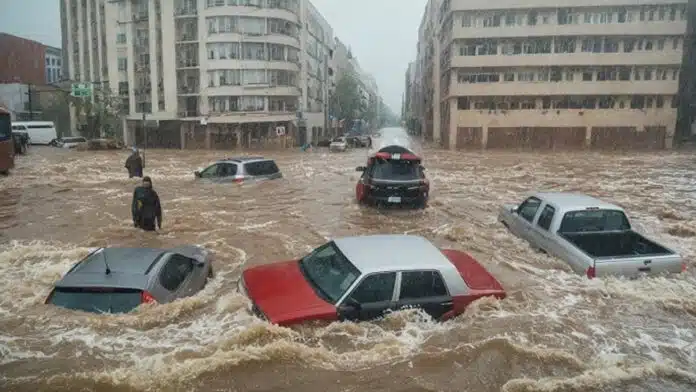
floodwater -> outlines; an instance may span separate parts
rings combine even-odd
[[[433,189],[430,207],[423,211],[377,211],[359,207],[354,201],[355,167],[365,163],[365,149],[341,154],[286,152],[265,152],[277,159],[285,179],[246,186],[202,184],[193,179],[192,171],[228,153],[205,151],[147,151],[145,173],[151,176],[164,205],[164,229],[159,233],[142,233],[131,227],[129,203],[136,180],[127,178],[123,164],[128,152],[82,152],[36,147],[20,158],[13,175],[0,181],[0,391],[375,391],[408,392],[434,391],[581,392],[695,391],[696,383],[696,180],[694,155],[683,153],[604,155],[593,153],[538,154],[503,152],[467,153],[426,149],[426,164]],[[331,237],[375,233],[409,233],[425,236],[440,246],[467,250],[497,276],[510,294],[504,301],[482,300],[472,305],[465,315],[445,323],[435,323],[417,311],[397,312],[379,321],[359,324],[343,323],[284,328],[264,323],[246,314],[246,301],[236,293],[235,283],[243,267],[301,256]],[[581,191],[613,201],[629,210],[638,229],[683,253],[691,269],[680,276],[634,280],[610,279],[591,280],[573,274],[562,262],[535,252],[496,222],[497,207],[502,203],[520,201],[529,189]],[[51,285],[94,246],[174,246],[191,243],[206,246],[215,252],[217,275],[201,294],[174,303],[143,308],[129,315],[83,315],[42,305]]]

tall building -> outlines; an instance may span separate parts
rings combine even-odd
[[[45,83],[45,66],[46,46],[38,42],[20,37],[4,33],[0,33],[0,83],[5,84],[24,84],[41,85]]]
[[[275,137],[277,127],[283,126],[297,137],[299,143],[311,140],[313,128],[319,134],[324,134],[327,120],[326,108],[329,85],[329,62],[333,44],[333,31],[308,0],[61,0],[63,31],[68,63],[65,68],[73,80],[94,82],[102,88],[108,87],[122,98],[127,117],[126,139],[141,143],[144,126],[158,120],[160,134],[166,126],[171,145],[182,145],[187,134],[200,134],[200,124],[218,136],[225,134],[225,147],[246,146]],[[210,135],[205,135],[203,144],[211,146]]]
[[[539,148],[668,148],[672,146],[675,129],[677,98],[686,24],[686,0],[535,0],[524,2],[501,0],[494,4],[481,0],[444,0],[439,2],[431,0],[428,7],[439,6],[435,16],[424,17],[424,22],[435,21],[434,29],[420,36],[426,88],[423,97],[426,104],[426,125],[429,121],[428,111],[435,113],[432,127],[435,141],[439,137],[443,145],[454,148],[503,148],[516,147]],[[432,79],[434,101],[428,102],[429,67],[434,68],[436,77]],[[429,62],[430,47],[438,48]]]
[[[45,48],[45,83],[50,84],[54,84],[60,82],[62,79],[62,70],[63,66],[62,64],[63,58],[62,49],[53,47],[47,46]]]

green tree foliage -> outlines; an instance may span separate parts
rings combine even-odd
[[[93,98],[74,97],[67,94],[67,96],[71,105],[75,107],[78,125],[77,128],[81,135],[87,138],[98,138],[102,137],[113,138],[117,130],[120,126],[120,114],[122,110],[122,99],[112,94],[108,88],[94,86],[93,94]]]
[[[362,114],[361,101],[358,82],[354,76],[349,74],[345,74],[337,81],[335,90],[333,95],[331,98],[331,113],[339,119],[345,119],[349,121],[353,119],[360,118]]]

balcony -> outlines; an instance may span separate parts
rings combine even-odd
[[[673,95],[678,92],[679,80],[625,81],[591,81],[587,82],[581,81],[555,82],[504,82],[482,83],[458,83],[455,79],[450,86],[450,96],[512,96],[516,95],[533,96],[594,95]]]
[[[668,51],[637,52],[627,53],[589,53],[585,52],[526,55],[492,55],[470,56],[453,56],[451,60],[451,67],[456,68],[499,67],[524,67],[555,66],[615,66],[658,65],[681,64],[682,54],[680,50]]]
[[[176,74],[177,78],[177,94],[181,95],[194,94],[198,94],[200,91],[200,72],[197,70],[177,70]]]

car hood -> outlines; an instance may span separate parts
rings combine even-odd
[[[306,280],[301,271],[297,260],[292,260],[254,267],[246,270],[242,275],[244,284],[249,297],[271,323],[283,325],[294,324],[310,320],[334,320],[338,317],[335,306],[321,299]]]

